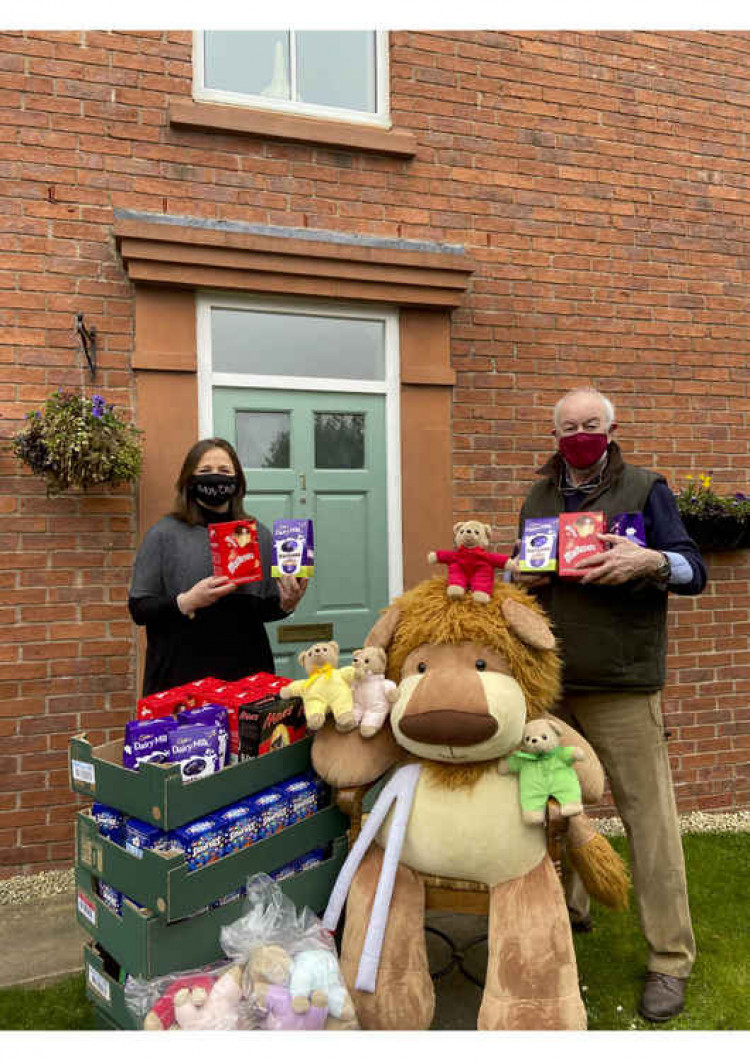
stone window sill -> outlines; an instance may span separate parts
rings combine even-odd
[[[410,133],[341,122],[219,104],[182,101],[175,101],[169,104],[169,123],[175,127],[211,131],[220,131],[342,149],[356,150],[388,155],[409,159],[416,155],[416,138]]]

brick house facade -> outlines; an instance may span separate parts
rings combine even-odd
[[[750,172],[744,132],[750,101],[750,33],[396,32],[389,35],[391,130],[370,130],[192,102],[192,35],[188,32],[89,31],[0,33],[0,430],[7,441],[53,388],[86,386],[126,409],[146,432],[146,467],[139,491],[126,488],[50,498],[4,447],[0,456],[0,615],[5,633],[0,646],[0,877],[64,865],[71,860],[75,799],[68,789],[67,746],[71,734],[85,730],[94,744],[120,735],[137,696],[137,639],[125,605],[134,551],[141,531],[169,506],[177,462],[196,435],[194,298],[205,285],[240,291],[300,291],[309,297],[371,299],[401,307],[403,488],[406,583],[421,577],[424,548],[440,544],[454,519],[471,514],[493,524],[496,545],[512,543],[519,504],[550,446],[550,406],[570,386],[592,383],[613,398],[625,457],[662,472],[676,488],[688,473],[711,472],[720,493],[747,490],[750,409],[745,346],[750,288]],[[710,584],[701,598],[672,600],[666,716],[678,802],[681,810],[750,806],[750,558],[743,552],[707,555]],[[71,327],[77,311],[98,328],[100,368],[92,386]],[[425,477],[420,438],[439,456]]]

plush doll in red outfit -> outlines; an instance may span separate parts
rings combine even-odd
[[[463,597],[468,589],[472,592],[473,599],[480,603],[489,603],[493,589],[495,568],[503,569],[509,559],[509,555],[487,552],[486,548],[489,543],[491,526],[474,520],[456,523],[453,528],[456,550],[437,550],[428,554],[429,564],[439,563],[448,565],[448,576],[447,595],[452,598]]]

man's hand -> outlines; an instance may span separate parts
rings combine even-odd
[[[663,554],[655,550],[645,548],[619,535],[607,534],[598,534],[598,539],[613,546],[605,552],[583,558],[577,566],[586,572],[580,580],[582,584],[594,584],[619,585],[631,580],[652,575],[659,569],[663,562]]]
[[[282,575],[279,580],[280,607],[287,612],[291,612],[295,610],[299,602],[305,594],[308,582],[308,578],[298,578],[293,575]]]
[[[523,588],[528,589],[547,584],[550,580],[550,576],[546,575],[537,575],[520,571],[518,566],[520,559],[516,556],[509,559],[505,566],[505,570],[510,572],[512,582],[519,585]],[[519,540],[516,545],[521,545]]]

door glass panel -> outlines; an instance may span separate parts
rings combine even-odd
[[[365,465],[365,413],[316,412],[314,416],[315,464],[316,469],[363,469]]]
[[[203,35],[204,75],[206,88],[215,88],[227,92],[237,92],[253,96],[266,96],[272,99],[289,99],[291,95],[289,75],[289,33],[285,30],[206,30]]]
[[[221,373],[373,380],[385,380],[385,323],[381,320],[284,313],[213,307],[211,313],[213,372]]]
[[[243,468],[252,469],[290,469],[290,412],[257,412],[237,411],[235,417],[237,445],[237,452]]]
[[[297,51],[297,78],[299,99],[311,103],[369,112],[376,111],[375,86],[375,33],[370,31],[298,31],[296,35]]]

